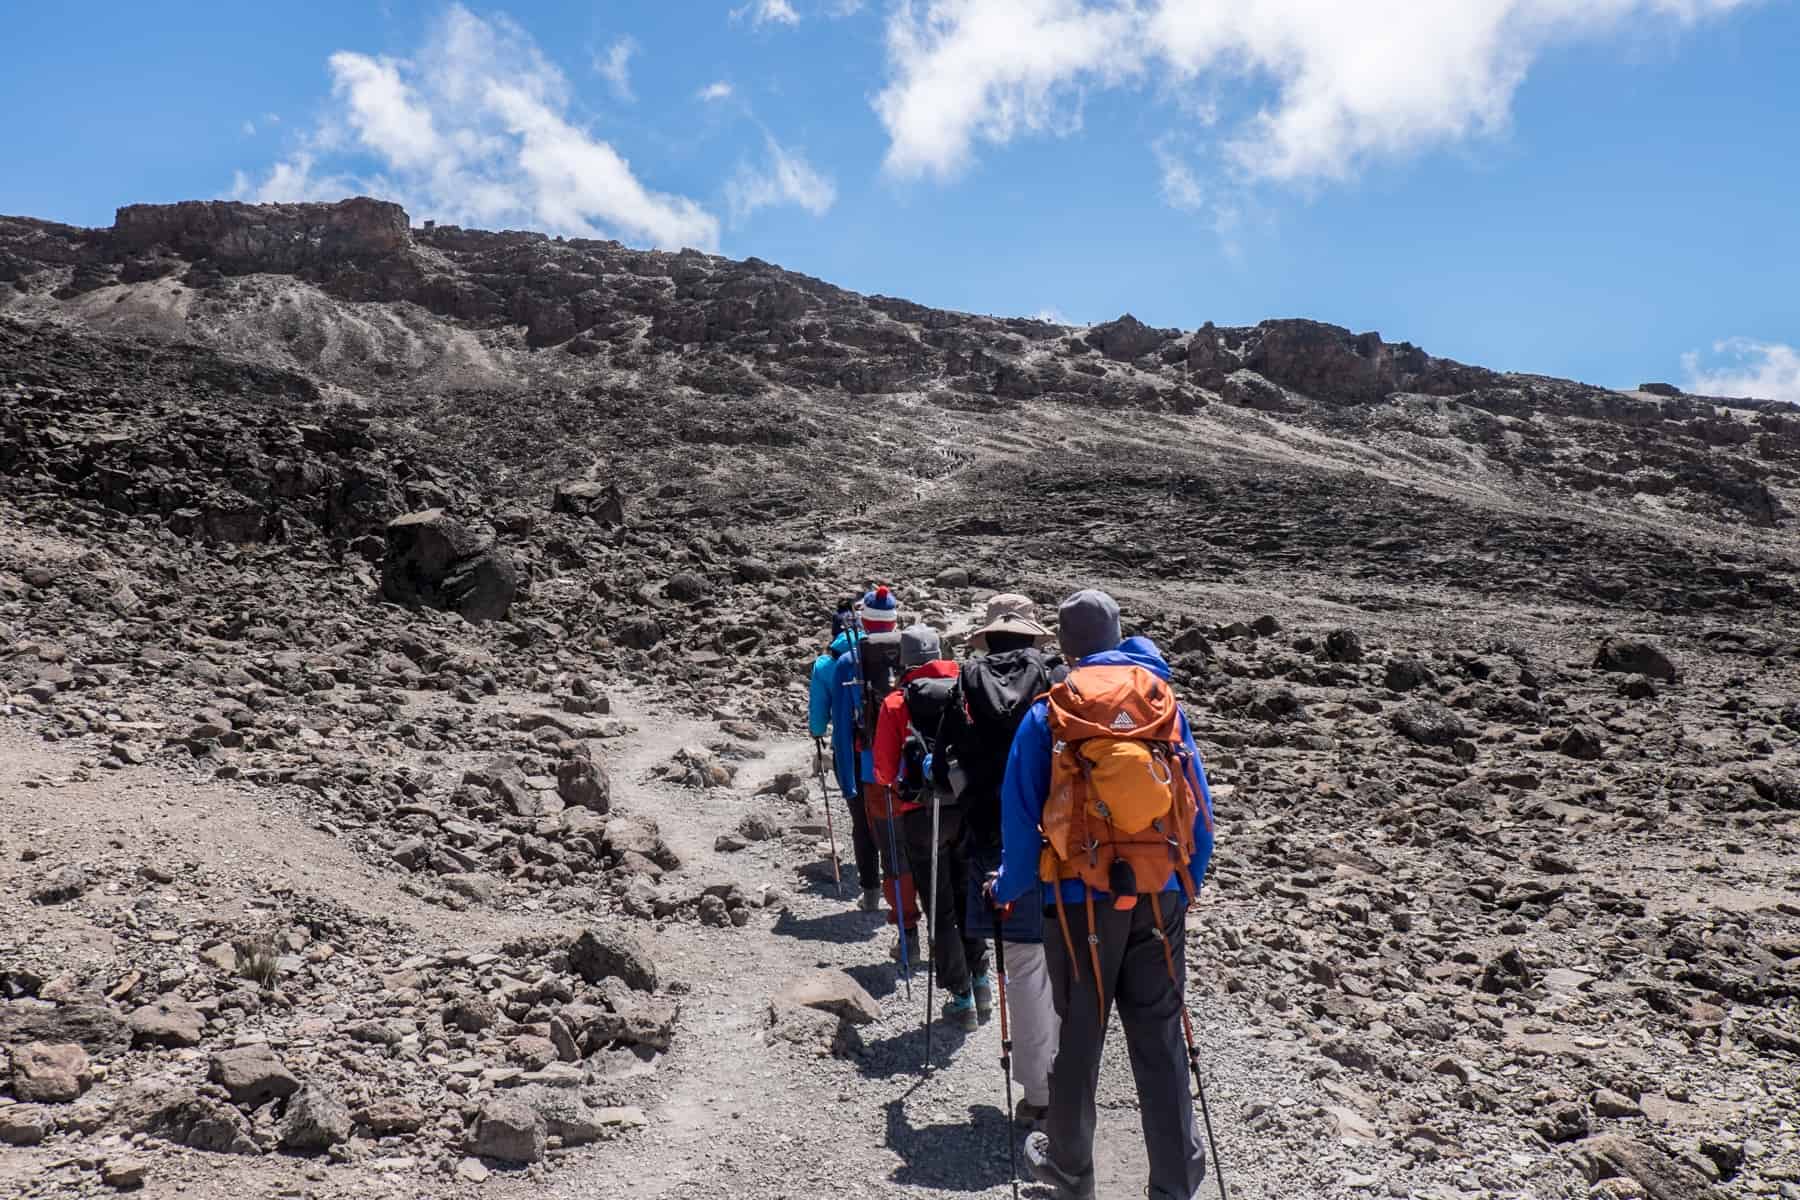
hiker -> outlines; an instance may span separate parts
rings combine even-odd
[[[919,911],[913,881],[899,847],[898,810],[890,813],[891,793],[875,784],[873,752],[881,704],[900,680],[900,638],[898,632],[898,598],[884,585],[864,594],[859,620],[863,635],[849,638],[846,651],[833,663],[831,721],[836,731],[833,743],[847,743],[846,759],[854,764],[857,794],[876,849],[880,875],[880,892],[870,894],[875,871],[863,875],[859,850],[859,873],[864,890],[862,908],[877,912],[883,895],[889,905],[887,923],[896,927],[897,938],[891,956],[909,966],[924,959],[916,939]]]
[[[1206,1157],[1194,1124],[1184,1048],[1185,912],[1198,890],[1212,851],[1210,795],[1188,722],[1168,683],[1169,668],[1148,638],[1121,639],[1119,606],[1104,592],[1085,590],[1070,596],[1059,608],[1059,637],[1071,674],[1031,707],[1012,745],[1002,792],[1002,864],[988,891],[999,906],[1029,899],[1046,907],[1045,953],[1060,1030],[1044,1127],[1026,1138],[1026,1158],[1032,1175],[1069,1198],[1093,1197],[1096,1089],[1108,1015],[1116,1001],[1139,1097],[1152,1200],[1190,1200],[1206,1177]]]
[[[959,693],[963,706],[963,723],[948,750],[963,784],[958,792],[970,884],[966,891],[966,935],[983,939],[997,936],[993,914],[981,890],[981,884],[1001,863],[1001,792],[1007,760],[1016,731],[1035,701],[1064,673],[1060,661],[1041,649],[1053,637],[1035,618],[1037,605],[1023,594],[1003,593],[988,599],[983,625],[968,637],[972,653],[959,672]],[[1035,1129],[1048,1113],[1050,1072],[1059,1029],[1045,962],[1042,906],[1024,903],[999,923],[998,935],[1003,938],[1016,1066],[1023,1094],[1013,1115],[1018,1124]]]
[[[934,787],[927,775],[927,760],[954,694],[958,665],[943,659],[939,634],[929,626],[918,623],[901,632],[901,683],[883,702],[875,750],[876,785],[892,790],[901,817],[904,847],[916,883],[931,889],[935,881],[935,901],[928,894],[926,907],[936,925],[930,929],[935,977],[949,992],[942,1011],[947,1023],[973,1032],[992,1012],[992,985],[987,973],[987,943],[964,933],[963,904],[969,885],[967,861],[961,850],[961,822],[957,806],[938,804],[934,846]],[[929,717],[916,729],[913,716],[921,711],[919,696],[935,694]],[[941,685],[934,690],[923,687],[934,680]]]
[[[876,912],[880,907],[879,862],[876,841],[864,808],[854,746],[854,730],[851,723],[833,721],[836,663],[850,651],[852,641],[861,636],[857,627],[862,601],[860,596],[841,601],[833,617],[831,641],[813,664],[810,680],[809,726],[816,748],[829,733],[833,774],[851,816],[851,836],[863,911]]]

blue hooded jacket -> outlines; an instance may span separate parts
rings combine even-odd
[[[1040,882],[1038,871],[1042,841],[1040,825],[1049,790],[1053,749],[1047,714],[1047,702],[1040,700],[1033,706],[1019,728],[1010,751],[1001,796],[1003,858],[993,894],[1001,904],[1019,900],[1037,884],[1045,906],[1055,903],[1054,883]],[[1213,850],[1213,835],[1210,830],[1212,805],[1203,765],[1184,712],[1179,719],[1182,740],[1194,763],[1201,794],[1194,832],[1195,853],[1188,866],[1191,877],[1202,880]],[[1146,668],[1167,682],[1171,670],[1150,639],[1136,637],[1125,640],[1119,648],[1082,658],[1075,666],[1134,665]],[[1064,903],[1082,901],[1087,891],[1080,880],[1065,880],[1061,886]],[[1180,891],[1179,872],[1163,890]],[[1105,894],[1096,890],[1097,901]]]
[[[809,734],[816,739],[831,734],[833,767],[841,792],[846,796],[856,796],[858,787],[854,761],[854,708],[856,688],[848,669],[852,657],[848,654],[854,635],[850,630],[837,635],[828,652],[820,654],[815,660],[811,671],[809,701]],[[872,756],[868,756],[868,763],[863,778],[872,778]]]

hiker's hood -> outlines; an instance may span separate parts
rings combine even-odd
[[[955,661],[939,659],[923,664],[908,671],[900,679],[902,685],[917,679],[954,677],[960,673],[960,667]]]
[[[829,652],[833,658],[839,657],[850,650],[853,636],[852,631],[847,630],[837,635],[830,645]]]
[[[1151,639],[1139,636],[1125,639],[1118,648],[1094,654],[1080,659],[1076,666],[1115,666],[1134,665],[1149,670],[1166,682],[1170,679],[1170,668]]]

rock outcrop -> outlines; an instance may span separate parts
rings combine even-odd
[[[505,618],[518,592],[518,571],[510,557],[437,508],[395,518],[387,524],[382,576],[382,594],[388,599],[410,606],[422,605],[457,612],[474,623]]]

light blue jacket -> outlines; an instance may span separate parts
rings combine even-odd
[[[854,766],[854,696],[847,697],[845,693],[857,693],[854,676],[839,672],[851,662],[849,651],[853,636],[852,631],[844,631],[832,642],[830,650],[815,659],[811,672],[809,698],[809,734],[816,739],[831,734],[833,767],[840,789],[845,796],[857,795],[857,782]],[[864,778],[872,778],[872,755],[870,757]]]
[[[1040,700],[1033,706],[1019,728],[1009,754],[1001,798],[1003,856],[994,894],[1001,904],[1016,901],[1038,886],[1045,906],[1055,903],[1054,885],[1040,881],[1038,871],[1042,840],[1040,825],[1049,790],[1053,749],[1047,715],[1047,702]],[[1188,865],[1191,878],[1202,880],[1213,850],[1212,805],[1203,765],[1184,712],[1179,719],[1182,740],[1191,758],[1201,798],[1194,829],[1195,854]],[[1146,668],[1167,682],[1170,669],[1150,639],[1130,638],[1117,649],[1082,658],[1075,667],[1099,665],[1134,665]],[[1063,881],[1063,901],[1081,901],[1087,892],[1080,880]],[[1164,891],[1181,890],[1181,873],[1177,872]],[[1097,902],[1105,894],[1095,890]]]

